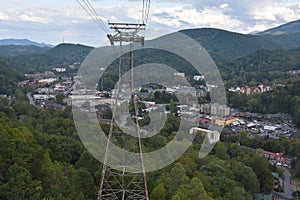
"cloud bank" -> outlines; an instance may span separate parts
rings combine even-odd
[[[148,23],[148,27],[165,28],[165,29],[178,30],[190,28],[195,28],[210,27],[223,29],[236,32],[247,33],[254,31],[260,31],[292,21],[300,19],[300,1],[292,0],[217,0],[213,1],[209,0],[187,0],[183,1],[175,0],[152,0],[151,7]],[[45,42],[55,44],[62,42],[63,38],[66,42],[81,43],[96,46],[100,45],[105,39],[105,34],[74,0],[51,1],[41,0],[10,0],[8,1],[0,0],[0,38],[27,38],[41,42]],[[92,1],[92,3],[97,11],[101,16],[105,24],[109,21],[116,22],[141,22],[141,18],[142,0],[115,0],[111,1],[97,0]]]

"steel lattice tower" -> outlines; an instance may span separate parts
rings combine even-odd
[[[103,199],[116,200],[134,199],[149,200],[148,195],[146,178],[146,174],[143,161],[143,155],[141,143],[141,139],[139,133],[139,124],[137,119],[138,111],[138,97],[133,95],[132,100],[136,117],[136,129],[137,137],[134,138],[135,140],[137,156],[129,159],[137,161],[140,165],[136,167],[138,173],[129,173],[127,169],[128,167],[127,163],[123,163],[117,166],[114,166],[114,169],[109,166],[111,146],[115,137],[122,137],[124,148],[126,144],[125,133],[120,132],[118,128],[114,126],[114,119],[118,98],[123,60],[122,49],[123,42],[130,43],[131,47],[130,59],[131,73],[131,93],[134,89],[133,82],[133,64],[134,56],[133,52],[134,48],[134,42],[139,42],[143,47],[144,43],[144,37],[138,34],[140,30],[145,30],[145,24],[114,23],[109,23],[110,28],[116,32],[115,35],[107,35],[110,41],[111,45],[115,45],[115,42],[119,42],[120,47],[119,66],[119,82],[116,94],[115,106],[113,113],[109,131],[105,155],[100,182],[100,188],[98,194],[98,199],[105,200]]]

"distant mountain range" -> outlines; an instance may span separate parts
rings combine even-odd
[[[233,60],[250,54],[256,51],[263,50],[272,50],[281,49],[286,50],[300,47],[300,20],[292,22],[259,33],[251,34],[242,34],[219,29],[209,28],[190,29],[179,31],[189,36],[198,42],[209,52],[213,59],[217,62],[221,61],[221,62]],[[26,62],[33,66],[43,65],[48,66],[55,61],[49,58],[55,58],[60,64],[63,60],[68,61],[77,61],[82,60],[82,56],[87,54],[92,48],[84,45],[66,44],[61,44],[55,47],[51,47],[51,45],[25,40],[7,39],[5,40],[0,40],[0,56],[4,56],[13,57],[18,56],[18,61],[22,58],[26,60]],[[76,59],[77,57],[81,59]]]
[[[44,43],[40,43],[36,42],[26,39],[3,39],[1,40],[0,41],[0,45],[17,45],[26,46],[31,45],[41,47],[49,47],[51,48],[55,46],[53,45]]]
[[[13,57],[21,55],[34,54],[42,54],[54,47],[53,45],[31,41],[27,39],[3,39],[1,40],[0,41],[0,56]]]

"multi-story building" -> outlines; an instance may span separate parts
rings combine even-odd
[[[226,116],[230,115],[231,111],[231,109],[225,105],[215,104],[217,103],[213,104],[209,103],[211,104],[201,104],[200,107],[200,113],[203,114],[207,114],[219,116]]]

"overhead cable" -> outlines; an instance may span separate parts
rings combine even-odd
[[[95,10],[88,0],[76,0],[78,3],[85,11],[103,31],[108,34],[109,32],[108,28],[106,27],[100,17]]]

